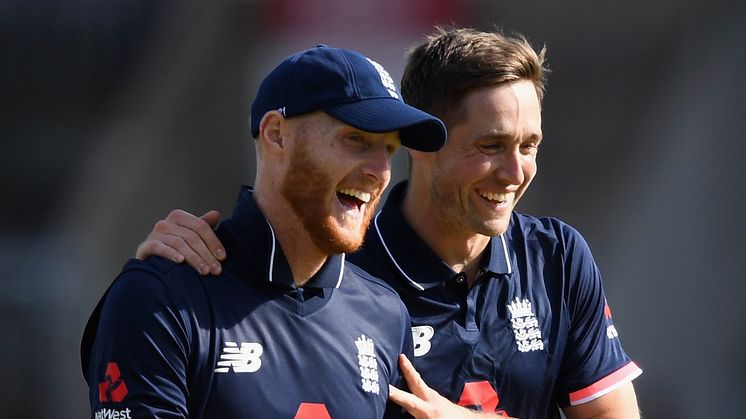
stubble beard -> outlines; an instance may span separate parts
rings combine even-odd
[[[504,220],[496,218],[486,220],[477,216],[477,212],[472,206],[472,202],[468,202],[464,203],[466,208],[461,207],[460,190],[456,185],[449,183],[450,177],[444,171],[437,170],[433,173],[430,185],[430,194],[432,202],[442,203],[435,208],[439,213],[438,218],[442,220],[444,227],[448,230],[458,231],[459,229],[470,234],[478,234],[493,237],[504,233],[507,227],[509,220]],[[444,188],[443,185],[449,185]]]
[[[349,232],[339,226],[333,214],[331,214],[325,204],[325,198],[336,193],[331,176],[322,169],[309,158],[304,150],[299,150],[291,158],[290,166],[292,170],[287,174],[280,187],[280,194],[287,200],[315,245],[323,252],[327,254],[352,253],[360,248],[378,202],[380,195],[372,199],[366,205],[365,211],[361,225],[356,232]]]

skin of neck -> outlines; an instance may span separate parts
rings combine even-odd
[[[294,212],[290,204],[277,192],[279,185],[268,179],[277,179],[277,177],[266,177],[258,173],[256,179],[253,196],[263,214],[272,227],[276,238],[286,258],[291,269],[296,287],[302,287],[313,275],[317,273],[329,257],[316,246],[299,218]]]
[[[406,193],[402,206],[402,211],[406,220],[421,239],[427,244],[429,248],[456,272],[465,272],[470,282],[475,278],[479,267],[481,257],[488,245],[491,238],[459,226],[454,227],[453,223],[445,220],[437,209],[437,203],[433,201],[429,192],[430,188],[429,176],[426,169],[413,165]]]

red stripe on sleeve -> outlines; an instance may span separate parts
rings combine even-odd
[[[631,381],[643,372],[633,361],[628,364],[589,386],[569,394],[570,404],[574,406],[580,404],[593,400],[606,394],[612,391],[628,381]]]

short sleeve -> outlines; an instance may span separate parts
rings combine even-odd
[[[607,302],[603,287],[600,273],[586,242],[580,234],[569,226],[565,226],[563,237],[565,241],[565,274],[570,282],[568,309],[570,316],[570,327],[567,346],[561,370],[559,383],[560,395],[560,404],[564,406],[581,404],[599,397],[609,392],[640,375],[642,371],[630,359],[623,349],[611,315],[611,310]]]
[[[92,417],[129,417],[184,418],[188,416],[187,399],[187,363],[189,348],[186,325],[157,271],[133,268],[132,261],[105,294],[90,321],[87,332],[89,341],[84,340],[83,345],[89,345],[90,358],[83,368],[89,387],[89,396]]]

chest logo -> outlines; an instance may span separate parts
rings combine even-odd
[[[510,312],[513,331],[517,347],[520,352],[527,352],[545,349],[541,334],[541,331],[538,326],[538,321],[532,309],[532,304],[530,300],[517,297],[507,307]]]
[[[377,360],[373,340],[363,334],[354,341],[357,348],[362,389],[366,392],[377,394],[380,392],[379,377],[377,366]]]
[[[431,348],[431,340],[434,335],[434,331],[433,327],[429,326],[414,326],[410,329],[412,330],[414,347],[414,356],[417,357],[423,356],[429,352]]]
[[[235,373],[240,373],[255,372],[259,370],[261,366],[261,357],[263,353],[263,348],[260,343],[240,342],[240,347],[238,342],[226,341],[215,370],[216,373],[227,373],[232,370]]]

